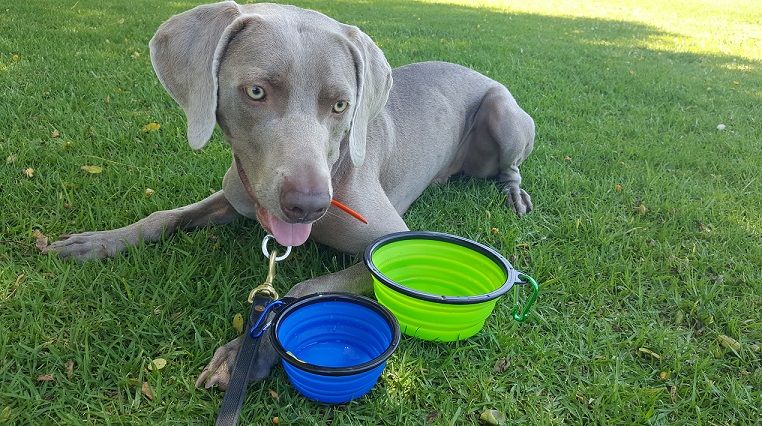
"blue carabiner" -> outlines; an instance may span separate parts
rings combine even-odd
[[[265,319],[271,310],[286,303],[281,300],[274,300],[267,304],[262,312],[259,317],[257,321],[250,329],[248,333],[252,339],[256,339],[260,337],[268,330],[272,323],[272,322],[265,324],[259,331],[258,329]]]

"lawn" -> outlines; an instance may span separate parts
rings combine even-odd
[[[525,324],[512,321],[510,298],[503,299],[481,333],[461,343],[439,344],[404,338],[377,386],[368,396],[343,406],[321,406],[303,399],[290,386],[281,368],[251,388],[242,414],[246,424],[269,424],[276,415],[282,424],[433,425],[477,424],[480,412],[497,408],[515,424],[758,424],[762,413],[762,55],[762,10],[755,1],[592,1],[478,2],[307,0],[294,2],[359,26],[376,40],[393,66],[433,59],[462,63],[507,85],[538,126],[535,151],[522,167],[525,189],[532,195],[536,211],[520,219],[502,207],[503,197],[492,183],[464,178],[428,190],[405,216],[410,228],[456,233],[493,246],[543,284],[538,304]],[[161,87],[151,68],[147,44],[160,22],[195,5],[195,1],[4,1],[0,12],[0,424],[207,424],[213,421],[223,393],[193,388],[193,382],[216,348],[233,337],[232,316],[245,311],[247,290],[262,281],[267,271],[258,247],[264,231],[252,220],[176,235],[110,259],[79,264],[40,254],[35,247],[35,230],[55,241],[61,234],[124,226],[153,212],[192,203],[219,189],[231,155],[217,132],[207,149],[194,153],[186,143],[184,114]],[[275,285],[283,293],[296,282],[342,268],[356,260],[309,242],[280,267]],[[158,356],[169,361],[164,369],[149,372],[147,365]],[[152,400],[140,392],[144,381],[152,392]],[[160,130],[143,131],[148,123],[159,123]]]

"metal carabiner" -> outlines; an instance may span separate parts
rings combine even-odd
[[[259,329],[260,326],[266,318],[270,312],[272,310],[276,308],[285,304],[285,302],[281,300],[273,300],[265,306],[257,321],[249,330],[248,334],[252,339],[256,339],[262,336],[269,328],[272,324],[272,320],[263,326]]]

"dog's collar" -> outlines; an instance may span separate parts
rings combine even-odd
[[[240,159],[234,153],[233,157],[235,165],[238,175],[247,194],[255,203],[259,207],[259,203],[254,193],[249,180],[246,174],[241,165]]]

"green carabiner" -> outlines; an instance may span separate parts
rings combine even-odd
[[[531,292],[529,297],[524,306],[523,312],[519,313],[520,308],[519,299],[519,291],[518,286],[514,285],[514,306],[512,312],[513,319],[518,322],[522,322],[527,318],[529,311],[536,300],[539,292],[539,284],[530,276],[519,272],[518,278],[531,284]]]

